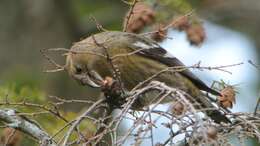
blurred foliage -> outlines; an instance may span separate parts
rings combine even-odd
[[[71,1],[70,4],[72,10],[75,18],[74,18],[77,22],[77,26],[80,30],[81,31],[83,36],[88,36],[92,33],[94,33],[98,31],[95,23],[90,17],[95,17],[97,20],[97,22],[104,26],[106,29],[113,30],[121,30],[122,28],[123,17],[126,14],[121,12],[126,12],[128,8],[129,7],[122,2],[117,0],[112,0],[106,1],[102,0],[98,0],[93,3],[93,1],[91,0],[78,0],[76,1]]]
[[[34,87],[31,85],[25,85],[21,82],[17,84],[14,82],[9,82],[2,85],[0,87],[0,101],[1,103],[8,102],[20,102],[26,99],[27,100],[31,102],[38,103],[43,103],[45,100],[44,92],[39,90],[38,88]],[[23,138],[24,137],[21,144],[24,145],[37,145],[37,143],[31,138],[23,134]],[[46,127],[50,127],[54,125],[56,123],[54,122],[50,122],[46,120],[45,116],[40,118],[35,117],[32,119],[37,119],[42,122],[40,123],[46,125]],[[29,112],[37,112],[37,110],[28,108],[29,107],[22,107],[18,106],[20,107],[12,107],[15,109],[19,111],[20,112],[24,112],[28,113]],[[1,105],[1,108],[7,108],[10,106],[6,105]],[[50,128],[48,129],[53,129],[54,127]],[[0,129],[0,130],[2,134],[2,129]]]
[[[13,74],[8,74],[7,80],[2,84],[0,86],[0,103],[20,103],[24,102],[37,104],[44,105],[49,108],[53,108],[51,103],[47,97],[45,92],[39,86],[40,80],[37,76],[30,74],[29,75],[21,71],[22,72],[17,72]],[[66,122],[60,119],[54,115],[47,112],[39,108],[35,107],[16,105],[17,106],[6,104],[5,105],[1,104],[1,108],[11,108],[16,109],[20,113],[28,117],[46,130],[51,136],[55,133],[60,129],[62,129]],[[87,133],[95,133],[95,125],[90,121],[85,120],[83,124],[81,124],[81,129]],[[64,117],[69,121],[74,120],[79,113],[73,112],[67,112],[60,110],[63,117]],[[33,139],[23,134],[23,139],[21,145],[38,145]],[[54,137],[58,139],[64,134],[63,130],[60,134]]]
[[[49,108],[53,107],[52,106],[51,102],[48,101],[46,97],[45,93],[38,88],[37,87],[28,85],[21,86],[17,84],[13,83],[10,82],[5,85],[1,85],[0,88],[0,103],[19,103],[23,102],[39,104],[40,105],[44,105]],[[15,109],[21,113],[21,114],[26,116],[40,125],[51,135],[55,134],[58,130],[63,128],[66,124],[66,122],[60,119],[54,115],[47,112],[39,108],[27,106],[14,106],[6,104],[7,105],[1,105],[1,108],[11,108]],[[85,120],[81,125],[80,129],[85,132],[83,133],[93,133],[97,130],[95,130],[95,126],[91,121]],[[61,111],[61,115],[67,119],[69,121],[75,119],[77,115],[78,117],[78,113],[74,112],[67,112]],[[23,145],[38,145],[33,139],[23,134],[22,146]],[[62,135],[64,135],[65,130],[63,130],[54,138],[59,139],[60,139]]]
[[[18,67],[10,69],[2,74],[2,78],[3,76],[4,80],[2,80],[0,85],[3,85],[7,87],[13,92],[19,95],[30,96],[34,94],[30,92],[40,89],[44,82],[40,77],[40,75],[29,70],[29,69],[22,67]],[[33,91],[25,91],[30,88]],[[37,87],[38,89],[36,89]]]
[[[193,8],[188,0],[174,0],[176,1],[170,0],[161,0],[160,3],[162,5],[170,7],[173,10],[171,11],[176,11],[180,13],[186,13],[188,11],[192,10]]]
[[[193,6],[189,3],[191,2],[187,0],[145,0],[143,1],[149,4],[153,7],[156,12],[156,16],[157,22],[162,23],[164,23],[168,21],[171,21],[174,16],[178,16],[186,14],[192,11],[193,10]]]
[[[73,42],[78,41],[82,38],[98,31],[94,22],[90,20],[90,16],[95,17],[99,23],[103,25],[105,29],[114,30],[121,30],[123,21],[129,6],[122,1],[114,0],[78,0],[74,1],[64,0],[55,0],[35,1],[31,0],[21,1],[14,1],[2,0],[0,3],[0,52],[0,102],[5,101],[7,96],[9,102],[22,102],[24,99],[29,102],[45,104],[49,106],[47,94],[51,94],[68,98],[74,98],[95,99],[98,92],[80,86],[75,82],[70,80],[68,76],[64,73],[44,74],[42,73],[44,62],[39,50],[44,48],[59,47],[69,48]],[[174,17],[185,14],[196,8],[196,12],[202,10],[199,8],[207,8],[209,9],[217,3],[213,3],[210,5],[206,5],[205,0],[201,1],[197,0],[144,0],[157,10],[157,22],[165,22]],[[236,22],[230,26],[243,30],[254,32],[254,39],[259,41],[259,29],[257,21],[251,17],[244,16],[243,18],[252,18],[250,21],[241,21],[241,19],[230,19],[233,17],[223,17],[227,14],[232,14],[222,10],[219,16],[224,18],[220,23]],[[44,128],[52,134],[66,123],[49,114],[41,114],[33,117],[31,117],[40,123]],[[84,105],[80,106],[66,105],[66,109],[61,113],[69,120],[75,118],[79,111]],[[28,108],[17,106],[16,109],[22,112],[39,112],[39,109],[32,108]],[[91,131],[95,131],[94,125],[86,121],[81,128],[86,128]],[[30,138],[26,138],[22,145],[32,145],[36,144]],[[252,23],[254,27],[246,25],[242,28],[240,23]],[[61,60],[65,58],[59,56],[56,60]],[[255,42],[259,45],[260,41]],[[8,105],[0,107],[8,107]],[[209,13],[202,13],[206,15]]]

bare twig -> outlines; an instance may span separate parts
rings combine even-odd
[[[99,23],[98,22],[95,17],[91,15],[90,18],[90,20],[94,21],[98,30],[101,31],[109,31],[107,30]]]
[[[99,47],[103,48],[105,52],[107,61],[110,65],[112,70],[113,70],[113,73],[114,77],[119,83],[121,90],[122,93],[125,93],[123,86],[122,79],[121,81],[120,71],[113,62],[113,61],[108,51],[108,48],[101,43],[96,40],[94,35],[91,36],[95,44]]]
[[[57,96],[49,95],[48,97],[56,100],[60,102],[55,103],[56,105],[60,105],[66,103],[77,103],[92,104],[96,102],[88,100],[74,99],[70,99],[72,100],[62,98]]]
[[[196,64],[191,66],[180,66],[168,67],[162,70],[151,76],[142,82],[135,86],[132,90],[133,91],[144,85],[149,82],[153,79],[162,74],[166,72],[181,72],[183,71],[191,68],[192,69],[198,69],[202,70],[200,69],[213,70],[217,70],[222,71],[228,73],[232,73],[226,70],[223,69],[228,68],[241,65],[244,63],[242,62],[239,63],[231,64],[230,65],[216,66],[212,67],[208,66],[200,66],[200,64]]]
[[[66,122],[68,122],[68,120],[60,114],[60,112],[56,109],[47,108],[49,107],[47,106],[42,104],[38,104],[27,102],[25,100],[21,102],[10,102],[6,100],[5,102],[0,102],[0,105],[9,106],[19,106],[30,107],[37,108],[47,111],[57,117],[61,119]]]
[[[62,146],[66,146],[68,142],[70,136],[74,130],[80,123],[85,117],[86,116],[91,112],[96,109],[98,105],[99,105],[105,101],[105,99],[101,99],[99,100],[89,107],[83,114],[78,117],[77,118],[72,124],[68,131],[67,132],[64,139]]]
[[[133,11],[136,4],[137,4],[138,0],[134,0],[131,5],[128,13],[125,19],[126,19],[124,24],[123,31],[126,32],[129,24],[129,22],[131,18],[134,13]]]
[[[248,63],[255,67],[255,68],[260,69],[260,65],[258,65],[251,60],[248,60]]]
[[[74,51],[69,49],[63,48],[51,48],[47,50],[50,51],[63,51],[67,53],[78,54],[88,54],[95,55],[106,58],[106,56],[102,54],[96,52],[90,51]],[[96,44],[88,44],[93,46]]]
[[[47,72],[54,72],[63,71],[64,70],[64,66],[62,66],[57,63],[50,57],[46,54],[46,51],[48,51],[48,49],[41,49],[40,51],[43,56],[53,65],[55,66],[55,69],[51,70],[44,71]]]
[[[55,141],[52,140],[54,139],[51,139],[47,132],[46,132],[41,128],[37,125],[31,121],[28,120],[20,116],[18,116],[16,111],[12,109],[0,109],[0,117],[1,121],[3,121],[7,123],[7,126],[21,131],[25,133],[38,140],[42,146],[56,146]]]
[[[259,107],[260,101],[260,96],[257,101],[257,103],[255,107],[254,114],[255,115],[256,115]]]
[[[174,21],[171,23],[162,28],[160,28],[160,30],[153,31],[147,32],[140,34],[138,35],[145,35],[143,36],[150,35],[155,33],[159,33],[159,31],[166,31],[170,28],[172,27],[184,18],[186,17],[190,17],[194,12],[194,10],[191,10],[191,11],[184,15],[180,17],[175,21]]]

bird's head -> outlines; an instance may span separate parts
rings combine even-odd
[[[85,53],[68,53],[66,57],[66,64],[65,68],[69,75],[78,82],[82,85],[87,85],[94,88],[99,88],[101,85],[103,81],[103,79],[96,71],[91,68],[91,61],[93,61],[94,60],[93,55],[92,55]]]

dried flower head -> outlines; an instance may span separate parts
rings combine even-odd
[[[151,35],[151,38],[156,41],[158,42],[162,41],[166,38],[167,32],[167,30],[163,29],[164,27],[164,25],[159,25],[159,26],[156,31],[156,32]]]
[[[235,99],[236,93],[233,87],[232,86],[228,86],[224,88],[221,92],[221,95],[223,95],[218,97],[218,101],[222,107],[227,108],[232,108],[234,103],[235,103],[236,100]]]
[[[185,30],[189,28],[190,26],[189,17],[187,16],[183,16],[179,17],[175,19],[173,19],[172,23],[174,28],[175,28],[182,31],[183,30]]]
[[[207,129],[207,134],[208,138],[212,139],[216,139],[217,137],[218,132],[216,128],[213,126],[209,127]]]
[[[155,14],[154,10],[148,5],[144,3],[140,2],[137,2],[133,9],[132,14],[131,13],[130,17],[128,21],[126,16],[126,18],[124,23],[128,23],[127,26],[127,32],[137,33],[141,31],[144,27],[153,23],[154,22]],[[132,12],[129,12],[128,12],[127,16],[128,16],[130,15],[128,14]]]
[[[185,112],[185,108],[184,104],[180,101],[176,101],[178,102],[174,102],[171,109],[173,114],[177,115],[181,115]]]
[[[190,41],[191,44],[196,45],[200,45],[204,41],[206,36],[203,26],[200,24],[196,24],[192,25],[185,30],[189,41]]]
[[[1,141],[2,144],[6,144],[8,146],[19,146],[21,142],[22,137],[21,132],[12,128],[4,128],[2,132]]]

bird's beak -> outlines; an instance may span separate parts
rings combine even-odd
[[[83,78],[80,80],[82,85],[89,85],[89,86],[94,88],[98,88],[101,86],[99,85],[89,78],[91,77],[87,75],[85,78]]]
[[[83,74],[77,75],[73,75],[73,77],[83,85],[87,85],[94,88],[98,88],[101,87],[102,81],[103,83],[103,79],[97,72],[93,71],[92,71],[88,74]]]

